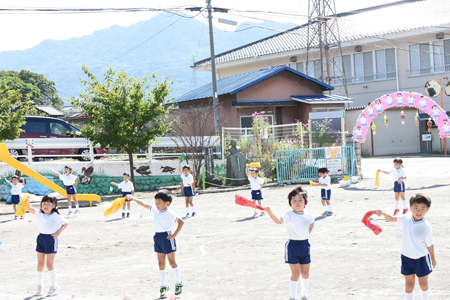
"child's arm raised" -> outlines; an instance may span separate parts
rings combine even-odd
[[[184,222],[182,219],[178,218],[177,221],[178,225],[176,231],[172,234],[167,236],[167,240],[168,238],[169,240],[175,238],[181,230],[182,226],[183,228]]]
[[[132,200],[134,201],[141,206],[147,209],[150,209],[151,205],[148,204],[142,201],[131,195],[127,195],[127,200]]]
[[[391,222],[397,222],[397,217],[394,217],[388,214],[387,214],[381,210],[379,210],[375,213],[379,216],[384,216],[386,219],[387,220]]]
[[[431,260],[433,268],[436,268],[437,263],[435,259],[434,250],[434,245],[432,245],[428,247],[427,248],[430,254],[431,258]]]
[[[382,169],[378,169],[377,172],[381,172],[388,175],[391,174],[389,172],[381,170]]]
[[[265,207],[264,209],[269,215],[274,222],[278,224],[282,224],[282,221],[276,216],[275,216],[269,207]]]
[[[56,175],[59,177],[61,174],[52,169],[51,171]]]
[[[27,209],[30,213],[35,214],[35,209],[30,206],[30,202],[28,199],[27,204]]]
[[[181,167],[181,160],[179,163],[179,173],[182,174],[183,173]]]

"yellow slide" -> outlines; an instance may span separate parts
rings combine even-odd
[[[5,143],[0,143],[0,161],[4,162],[12,167],[16,169],[56,192],[65,197],[67,197],[67,193],[65,189],[62,188],[56,184],[20,162],[10,156],[9,151]],[[90,206],[92,206],[92,201],[101,202],[100,196],[93,194],[77,194],[77,200],[82,201],[88,201]]]

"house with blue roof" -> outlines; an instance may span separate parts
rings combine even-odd
[[[229,127],[251,127],[252,113],[264,111],[269,120],[273,124],[291,124],[299,120],[304,123],[308,122],[309,113],[314,110],[321,109],[342,111],[347,103],[351,103],[353,99],[337,95],[328,95],[323,92],[333,91],[333,87],[287,66],[281,66],[242,74],[219,79],[217,83],[218,90],[219,112],[222,126]],[[180,110],[196,107],[208,109],[212,106],[212,83],[209,83],[173,100],[171,104],[177,104]]]

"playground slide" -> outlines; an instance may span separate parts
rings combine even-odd
[[[9,151],[5,143],[0,143],[0,160],[30,177],[47,187],[60,194],[65,197],[67,197],[67,193],[65,189],[62,188],[53,182],[49,180],[30,168],[26,166],[9,155]],[[100,196],[93,194],[77,194],[77,200],[82,201],[88,201],[90,206],[92,206],[92,201],[101,202]]]

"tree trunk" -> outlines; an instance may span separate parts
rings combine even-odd
[[[128,154],[129,158],[130,170],[131,182],[132,182],[134,186],[134,190],[136,191],[136,186],[134,174],[134,170],[133,159],[132,151],[129,151]]]

